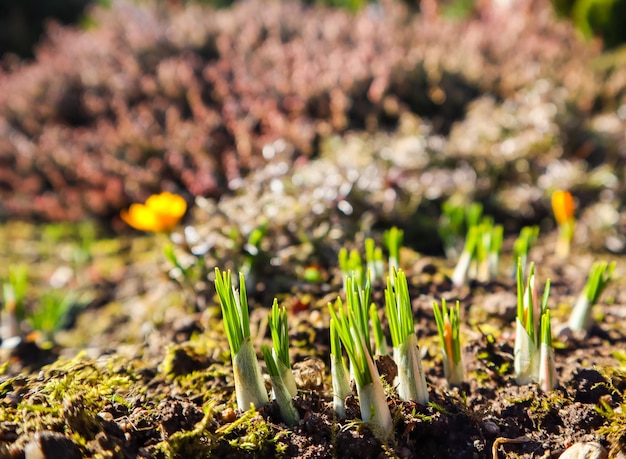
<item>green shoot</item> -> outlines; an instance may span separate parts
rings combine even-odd
[[[453,285],[458,287],[464,284],[468,277],[483,282],[493,279],[498,275],[500,255],[503,241],[503,225],[495,225],[492,217],[486,216],[482,217],[482,205],[476,203],[471,205],[466,214],[467,226],[467,232],[464,246],[452,276]]]
[[[262,252],[261,243],[267,232],[268,227],[268,223],[266,221],[252,230],[248,237],[247,241],[243,248],[245,253],[241,268],[241,272],[246,276],[252,274],[253,269],[260,259],[260,256]]]
[[[347,286],[346,284],[348,277],[352,276],[358,283],[358,285],[364,285],[366,272],[359,252],[355,248],[349,251],[343,246],[338,253],[338,260],[340,269],[342,274],[344,289],[347,293]]]
[[[478,244],[479,234],[479,230],[478,226],[473,226],[469,228],[463,249],[451,278],[453,285],[459,287],[465,284],[467,276],[472,260],[474,259]]]
[[[616,263],[598,262],[594,262],[584,289],[578,297],[568,323],[569,328],[573,331],[577,331],[588,330],[592,323],[591,312],[592,307],[597,303],[602,293],[612,278]]]
[[[340,338],[337,332],[335,319],[331,319],[330,324],[331,361],[331,372],[333,392],[333,406],[335,411],[340,419],[344,419],[346,415],[345,408],[345,398],[352,393],[347,369],[343,358]]]
[[[263,344],[262,351],[267,368],[272,384],[274,396],[278,404],[281,415],[286,424],[290,426],[297,425],[300,418],[298,413],[293,404],[292,398],[293,396],[281,374],[283,374],[281,369],[279,368],[281,364],[278,358],[276,358],[271,349],[267,346]]]
[[[478,228],[477,235],[476,246],[471,258],[470,268],[473,268],[472,273],[472,277],[482,282],[485,282],[497,277],[498,272],[499,260],[503,237],[503,226],[494,224],[492,217],[484,217],[478,225],[474,225]]]
[[[387,278],[387,287],[385,291],[386,314],[388,319],[393,345],[393,355],[398,368],[398,393],[401,399],[406,401],[413,400],[421,404],[426,405],[429,399],[424,372],[423,372],[417,339],[414,329],[414,323],[406,276],[402,270],[394,271],[394,278]]]
[[[466,213],[466,227],[469,228],[478,225],[481,219],[483,212],[483,204],[476,202],[469,204]]]
[[[525,384],[539,379],[540,363],[539,353],[543,336],[541,326],[542,317],[548,312],[547,305],[550,289],[550,280],[547,279],[541,304],[539,304],[537,291],[535,285],[534,263],[530,264],[526,285],[524,289],[523,274],[520,260],[518,260],[517,276],[517,293],[518,299],[516,325],[516,335],[514,353],[514,365],[516,378],[519,384]]]
[[[230,270],[223,273],[217,267],[216,270],[215,288],[220,302],[232,359],[236,395],[238,408],[242,410],[248,410],[251,404],[256,407],[260,407],[268,402],[268,397],[262,378],[260,369],[250,336],[250,327],[248,307],[244,275],[240,272],[239,295],[236,295],[236,290],[232,283]]]
[[[487,261],[489,272],[489,279],[495,279],[498,275],[499,260],[502,247],[504,230],[502,225],[495,225],[491,228],[490,243],[488,249],[488,257]]]
[[[288,327],[287,312],[285,307],[279,308],[277,299],[274,299],[271,312],[268,319],[268,324],[270,329],[273,345],[273,355],[276,360],[276,364],[281,378],[289,393],[293,398],[297,393],[297,388],[294,376],[291,367],[289,352],[289,344]]]
[[[438,230],[439,235],[443,243],[446,256],[450,259],[454,259],[458,257],[457,244],[465,232],[464,227],[466,214],[464,206],[456,204],[449,200],[442,204],[442,214],[439,221]]]
[[[464,381],[464,370],[462,358],[460,339],[460,304],[457,300],[456,307],[448,309],[446,300],[442,299],[441,308],[437,302],[433,302],[433,309],[441,344],[443,356],[444,373],[449,386],[458,386]]]
[[[372,326],[373,334],[374,334],[375,352],[376,355],[388,355],[389,352],[386,339],[383,330],[377,307],[374,303],[371,303],[369,310],[369,315]]]
[[[391,276],[392,270],[398,270],[400,266],[400,249],[403,243],[404,233],[403,231],[394,226],[390,229],[384,232],[384,243],[388,251],[389,255],[388,263],[389,267],[389,272]]]
[[[366,422],[372,422],[381,432],[384,437],[389,437],[393,430],[393,424],[383,388],[378,371],[374,363],[369,343],[369,325],[367,317],[367,306],[363,307],[364,304],[369,304],[369,286],[365,289],[359,289],[354,284],[349,276],[345,308],[340,298],[336,300],[335,306],[329,304],[331,319],[334,321],[337,333],[349,357],[356,382],[362,419]],[[367,302],[362,301],[367,298]]]
[[[526,269],[527,262],[530,250],[537,240],[539,233],[539,226],[536,225],[532,226],[526,226],[521,229],[519,235],[513,245],[513,260],[520,260],[522,265],[522,270]]]
[[[376,247],[374,239],[370,238],[365,238],[365,255],[367,269],[369,273],[370,279],[372,282],[378,279],[382,279],[384,272],[384,262],[382,248]]]
[[[546,308],[541,317],[540,324],[541,334],[539,354],[539,367],[538,382],[540,387],[544,392],[548,392],[556,387],[557,382],[554,358],[554,350],[552,346],[552,335],[550,319],[550,311]]]

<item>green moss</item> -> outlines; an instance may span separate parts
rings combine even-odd
[[[226,441],[230,447],[243,452],[252,452],[266,454],[276,453],[281,450],[284,450],[285,446],[282,439],[287,437],[290,432],[286,430],[279,430],[274,425],[270,425],[258,412],[256,409],[250,409],[243,413],[242,416],[233,422],[219,428],[216,432],[220,439]]]
[[[98,415],[112,399],[119,399],[132,390],[135,395],[143,391],[142,387],[135,384],[140,379],[132,374],[135,370],[130,367],[116,365],[112,359],[102,365],[82,356],[68,360],[60,359],[52,365],[43,368],[38,375],[30,377],[19,376],[7,379],[0,387],[0,395],[18,403],[3,403],[0,413],[0,422],[13,422],[19,425],[16,433],[21,434],[46,430],[64,432],[78,444],[84,447],[103,429],[102,422]]]

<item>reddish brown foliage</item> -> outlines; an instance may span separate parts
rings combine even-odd
[[[568,26],[555,23],[546,5],[517,3],[519,12],[502,14],[487,6],[479,17],[460,23],[412,15],[400,4],[392,3],[369,8],[358,14],[280,2],[244,2],[228,10],[214,11],[196,6],[168,9],[163,5],[138,7],[116,1],[111,11],[97,10],[94,14],[98,27],[87,31],[52,26],[48,41],[38,49],[35,63],[8,65],[0,77],[0,216],[33,217],[52,220],[77,219],[87,216],[111,217],[130,202],[143,200],[149,193],[164,189],[190,196],[219,194],[228,188],[228,183],[262,164],[262,146],[281,137],[294,146],[296,155],[313,155],[318,137],[353,128],[372,130],[393,127],[402,113],[408,110],[430,119],[435,130],[445,135],[454,121],[463,117],[468,102],[486,92],[503,99],[541,77],[557,81],[578,109],[587,110],[593,103],[592,83],[595,77],[586,63],[597,52],[580,44]]]

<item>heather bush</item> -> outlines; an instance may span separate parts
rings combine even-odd
[[[530,158],[545,169],[547,161],[537,155],[546,146],[551,161],[571,154],[567,142],[578,142],[570,133],[590,132],[597,128],[582,120],[623,95],[623,70],[608,71],[589,65],[600,51],[579,41],[569,24],[555,21],[548,2],[518,2],[515,15],[488,6],[466,21],[446,21],[436,16],[415,14],[400,2],[385,2],[357,13],[287,2],[244,2],[219,11],[193,3],[181,8],[154,1],[137,5],[121,1],[93,13],[94,28],[86,31],[52,25],[32,64],[4,59],[0,82],[0,215],[58,220],[96,216],[108,219],[131,202],[142,201],[151,193],[165,189],[191,196],[216,196],[237,186],[238,178],[268,161],[262,150],[277,139],[289,146],[289,160],[319,154],[323,138],[353,130],[397,130],[405,114],[414,113],[429,126],[429,136],[446,140],[447,155],[480,171],[479,151],[514,129],[522,139],[505,152]],[[482,106],[495,137],[481,136],[473,145],[464,139],[474,119],[480,131],[488,126],[477,116]],[[569,139],[561,149],[559,139]]]

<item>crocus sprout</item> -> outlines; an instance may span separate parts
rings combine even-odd
[[[453,202],[449,200],[443,203],[441,210],[441,216],[439,220],[438,232],[443,244],[446,255],[449,259],[455,259],[458,255],[458,244],[464,234],[465,216],[466,215],[465,206]]]
[[[564,258],[569,255],[571,243],[574,234],[575,224],[575,215],[574,217],[575,206],[574,199],[569,191],[558,190],[553,193],[551,198],[553,211],[558,227],[558,236],[555,254],[559,257]]]
[[[349,250],[343,246],[339,251],[338,256],[338,261],[340,269],[342,273],[344,291],[348,292],[346,283],[348,277],[352,276],[361,286],[365,284],[365,277],[366,273],[361,256],[356,249]]]
[[[274,299],[271,312],[268,318],[268,324],[270,329],[273,345],[272,352],[276,361],[276,365],[283,383],[292,397],[297,394],[297,388],[294,376],[291,367],[289,352],[289,344],[288,327],[287,312],[285,307],[279,308],[277,299]]]
[[[346,417],[345,406],[345,398],[352,393],[350,386],[349,373],[342,355],[342,348],[340,338],[336,326],[335,320],[331,318],[330,325],[331,363],[331,373],[333,393],[333,407],[338,417],[342,419]]]
[[[399,270],[400,260],[400,249],[403,243],[404,233],[403,231],[394,226],[390,229],[384,232],[384,242],[389,254],[388,264],[389,266],[389,276],[395,270]]]
[[[429,400],[425,377],[422,366],[417,339],[414,329],[414,321],[406,276],[401,269],[394,273],[393,281],[388,277],[387,282],[387,287],[385,291],[385,309],[389,324],[393,345],[393,357],[398,367],[398,393],[401,399],[406,401],[413,400],[423,405],[427,404]]]
[[[300,418],[298,413],[293,404],[292,398],[293,396],[281,374],[283,374],[280,368],[281,364],[271,349],[267,345],[263,345],[261,348],[271,381],[273,390],[274,397],[276,400],[282,417],[286,424],[290,426],[294,426],[298,423]]]
[[[460,304],[457,300],[455,308],[448,308],[445,299],[442,299],[441,308],[437,302],[433,302],[433,309],[441,344],[443,356],[444,374],[449,386],[459,386],[464,380],[464,370],[462,358],[460,339]]]
[[[372,281],[383,278],[384,272],[384,262],[382,248],[376,246],[374,239],[370,238],[365,238],[365,256],[367,269],[370,277],[370,281]]]
[[[557,383],[556,373],[554,359],[554,350],[552,346],[552,335],[550,319],[550,312],[548,308],[541,316],[540,323],[540,336],[539,359],[538,381],[541,391],[548,392],[556,387]]]
[[[498,275],[500,255],[502,247],[504,230],[502,225],[499,224],[492,226],[488,250],[488,257],[487,261],[489,269],[489,279],[495,279]]]
[[[526,226],[521,229],[519,235],[513,245],[513,260],[521,260],[522,270],[526,269],[527,262],[531,247],[534,245],[537,240],[539,233],[539,226],[535,225],[533,226]],[[516,265],[512,272],[516,274]]]
[[[574,331],[588,330],[592,323],[591,312],[592,307],[597,303],[602,293],[612,278],[616,263],[614,262],[609,263],[605,262],[594,262],[584,289],[578,297],[571,314],[568,323],[569,328]]]
[[[539,380],[540,362],[539,352],[541,340],[541,317],[548,312],[547,305],[550,289],[550,280],[547,279],[541,304],[539,304],[537,291],[535,285],[534,263],[530,263],[526,286],[524,289],[523,274],[520,261],[518,261],[517,278],[517,295],[518,299],[516,325],[516,333],[514,353],[514,364],[516,379],[519,384],[526,384],[530,382]]]
[[[374,335],[375,350],[374,351],[376,355],[388,355],[389,351],[388,350],[387,342],[384,334],[381,322],[378,312],[378,308],[375,303],[371,303],[369,310],[369,315],[372,326],[372,330]]]
[[[474,265],[475,278],[481,282],[485,282],[498,276],[499,259],[503,240],[503,229],[502,225],[495,225],[491,217],[486,217],[476,226],[479,228],[477,242],[472,261]]]
[[[121,218],[130,226],[140,231],[153,232],[166,232],[170,231],[177,225],[184,215],[187,209],[187,204],[183,197],[166,191],[159,194],[150,196],[145,203],[135,203],[130,206],[128,210],[123,210],[120,214]]]
[[[479,230],[478,226],[472,226],[468,230],[463,249],[451,278],[453,285],[459,287],[464,285],[471,262],[474,259],[479,237]]]
[[[370,288],[361,289],[354,285],[350,276],[347,283],[346,300],[345,308],[340,298],[337,299],[335,305],[329,304],[330,314],[338,335],[349,357],[358,392],[361,415],[363,421],[372,423],[384,438],[391,436],[393,429],[393,425],[385,394],[378,371],[373,359],[369,343],[369,322],[367,316],[367,306],[363,307],[363,299],[367,298],[369,303],[369,292],[364,291]]]
[[[225,325],[225,329],[231,352],[233,366],[235,389],[238,408],[245,411],[252,405],[259,407],[268,402],[268,396],[266,391],[258,362],[250,336],[250,327],[248,307],[244,276],[240,273],[239,289],[238,296],[235,288],[232,284],[230,271],[222,272],[216,267],[215,287],[220,302]]]
[[[259,262],[261,253],[262,253],[261,244],[267,232],[268,226],[268,222],[266,221],[253,229],[248,236],[247,242],[244,245],[244,258],[240,270],[249,281],[251,281],[251,276],[253,273],[253,267]]]

